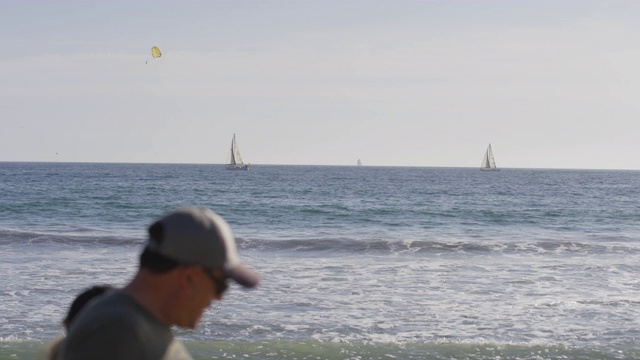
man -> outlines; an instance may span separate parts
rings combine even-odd
[[[70,328],[69,332],[58,353],[58,359],[191,359],[184,346],[173,338],[170,327],[174,325],[185,328],[195,328],[204,310],[215,300],[220,300],[227,287],[227,279],[231,279],[246,287],[255,287],[259,281],[258,275],[240,262],[234,238],[228,225],[220,216],[206,208],[186,208],[168,214],[149,227],[149,239],[140,257],[140,267],[132,281],[121,290],[112,291],[93,302],[80,312]]]

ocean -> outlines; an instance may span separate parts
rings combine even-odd
[[[640,359],[640,171],[506,169],[487,173],[474,168],[252,165],[249,171],[227,171],[222,165],[66,163],[4,163],[0,168],[0,359],[43,359],[48,344],[63,335],[61,321],[76,294],[94,284],[126,285],[136,271],[138,255],[145,241],[146,227],[165,212],[187,205],[207,206],[220,214],[232,225],[243,261],[261,274],[262,282],[257,289],[245,290],[234,284],[224,298],[206,311],[197,330],[176,329],[175,333],[197,359]]]

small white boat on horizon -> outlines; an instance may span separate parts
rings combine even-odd
[[[485,171],[495,171],[499,170],[496,166],[495,160],[493,154],[491,144],[489,144],[481,164],[480,170]]]
[[[226,163],[225,165],[227,170],[248,170],[250,164],[244,164],[238,148],[234,134],[232,139],[231,146],[228,154]]]

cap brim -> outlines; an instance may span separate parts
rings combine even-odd
[[[225,270],[225,273],[228,278],[232,279],[236,282],[244,287],[251,288],[257,286],[260,280],[259,276],[256,272],[249,268],[241,264],[238,264],[231,268]]]

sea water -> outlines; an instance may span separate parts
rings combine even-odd
[[[49,342],[63,335],[61,321],[76,294],[94,284],[126,285],[136,271],[137,259],[146,238],[146,227],[165,212],[187,205],[207,206],[224,216],[236,235],[242,260],[260,273],[263,281],[257,289],[245,290],[235,285],[204,314],[198,329],[175,331],[196,359],[224,358],[273,359],[619,359],[640,358],[640,171],[509,169],[489,173],[470,168],[442,168],[342,166],[252,166],[249,171],[228,171],[221,165],[49,163],[0,163],[0,359],[41,359]]]

